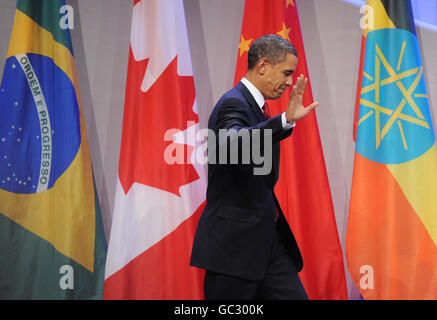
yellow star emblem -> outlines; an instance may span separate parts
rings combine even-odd
[[[295,6],[294,1],[295,0],[286,0],[286,7],[287,9],[290,4],[293,6]]]
[[[390,64],[380,48],[376,43],[375,48],[375,72],[373,77],[365,72],[363,72],[363,76],[374,83],[366,86],[361,89],[361,95],[375,90],[375,101],[370,101],[363,98],[360,99],[360,104],[372,109],[359,119],[358,126],[374,115],[375,127],[376,149],[378,149],[382,141],[396,122],[405,150],[407,150],[408,146],[405,138],[402,121],[411,123],[430,129],[430,128],[424,116],[413,98],[426,98],[426,95],[419,93],[414,93],[423,75],[423,68],[422,66],[409,69],[403,72],[399,72],[406,44],[404,41],[399,56],[396,71]],[[393,83],[398,87],[403,96],[403,98],[399,105],[393,110],[384,106],[380,105],[380,91],[382,87]],[[414,79],[409,88],[406,88],[401,80],[414,75]],[[403,110],[408,104],[416,115],[413,116],[403,113]],[[381,126],[381,114],[389,115],[389,119],[384,126]],[[381,80],[381,67],[384,67],[390,77]]]
[[[239,56],[241,57],[244,53],[249,51],[250,45],[253,40],[254,39],[250,39],[246,40],[242,34],[241,37],[239,47],[240,52]]]
[[[287,28],[285,24],[285,22],[283,22],[282,25],[282,30],[278,31],[277,34],[283,38],[289,41],[291,41],[289,35],[289,34],[291,30],[291,28]]]

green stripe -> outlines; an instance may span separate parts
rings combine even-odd
[[[35,299],[41,300],[78,299],[102,299],[103,294],[104,266],[101,261],[105,259],[105,253],[101,254],[97,252],[98,258],[95,263],[99,266],[93,274],[71,259],[55,250],[51,244],[25,229],[0,213],[0,299],[18,299],[22,300]],[[65,265],[71,266],[73,271],[74,289],[62,289],[59,282],[64,275],[60,273],[60,268]]]
[[[19,10],[28,16],[43,28],[53,34],[53,38],[58,42],[62,44],[69,49],[73,56],[73,51],[69,29],[61,29],[60,22],[63,15],[60,12],[61,6],[65,5],[65,0],[17,0],[17,9]]]
[[[103,294],[105,273],[105,269],[107,253],[107,244],[103,226],[103,223],[101,213],[100,204],[96,187],[93,173],[93,180],[95,200],[95,236],[94,259],[94,269],[96,285],[96,291],[99,299],[103,298]]]
[[[384,7],[391,21],[395,24],[396,28],[403,29],[411,32],[416,35],[416,31],[412,9],[411,2],[410,0],[380,0]]]
[[[99,203],[96,190],[94,185],[95,197],[95,211],[96,223],[94,247],[94,272],[92,273],[70,258],[60,253],[48,242],[22,227],[0,213],[0,300],[7,299],[48,299],[52,300],[67,299],[103,299],[104,277],[107,245],[104,233]],[[74,289],[62,289],[59,283],[64,274],[60,274],[60,268],[66,264],[72,267],[74,274]]]

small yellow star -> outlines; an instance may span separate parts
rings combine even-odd
[[[290,4],[293,6],[295,6],[294,1],[295,0],[286,0],[286,7],[287,9]]]
[[[282,26],[282,30],[276,33],[285,39],[289,41],[291,41],[289,37],[289,34],[291,30],[291,28],[287,28],[285,24],[285,22],[283,22]]]
[[[242,34],[239,46],[240,54],[239,56],[241,57],[244,53],[249,51],[250,45],[253,40],[254,39],[250,39],[246,40]]]

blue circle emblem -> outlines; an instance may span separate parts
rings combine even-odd
[[[81,143],[79,110],[74,86],[65,73],[57,66],[53,62],[51,58],[36,54],[22,54],[10,57],[6,60],[2,82],[0,89],[0,113],[2,114],[0,126],[0,188],[15,193],[28,194],[42,192],[53,187],[58,179],[71,164],[77,153]]]
[[[387,164],[397,164],[412,160],[422,155],[434,144],[435,138],[430,114],[424,78],[424,73],[416,36],[409,31],[398,29],[382,29],[368,33],[367,38],[360,101],[360,106],[358,122],[356,150],[360,155],[377,162]]]

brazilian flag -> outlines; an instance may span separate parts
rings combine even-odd
[[[106,256],[106,243],[102,226],[99,204],[95,190],[89,149],[70,33],[62,24],[65,2],[60,0],[18,0],[14,24],[0,89],[0,299],[101,299],[103,294],[104,268]]]
[[[356,146],[348,225],[346,239],[346,252],[350,274],[365,299],[437,299],[437,147],[426,87],[424,66],[421,61],[420,48],[416,33],[410,0],[367,0],[367,19],[364,25],[362,44],[362,55],[358,88],[355,125],[356,129]]]

